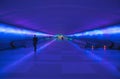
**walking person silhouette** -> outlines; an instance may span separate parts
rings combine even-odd
[[[37,47],[37,45],[38,39],[36,35],[34,35],[33,40],[34,52],[35,53],[36,53]]]

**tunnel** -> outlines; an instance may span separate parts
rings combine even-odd
[[[0,79],[120,79],[120,0],[0,0]]]

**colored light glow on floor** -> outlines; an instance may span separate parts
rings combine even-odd
[[[26,55],[18,60],[9,65],[4,68],[2,72],[8,72],[9,71],[14,67],[18,65],[23,62],[29,58],[34,55],[34,52],[30,52],[30,53]],[[36,50],[38,51],[36,52],[40,53],[40,51],[44,49],[54,42],[56,41],[54,40],[51,41],[45,44]]]
[[[116,65],[114,65],[108,61],[106,60],[104,59],[106,58],[102,58],[94,54],[90,51],[80,48],[77,44],[75,44],[72,42],[67,42],[69,43],[75,47],[75,48],[81,52],[82,50],[86,56],[90,58],[94,61],[98,63],[102,63],[100,64],[102,65],[108,69],[109,70],[111,70],[109,71],[116,75],[120,75],[119,74],[115,74],[119,72],[117,68],[114,66]]]
[[[38,51],[44,49],[45,48],[55,41],[55,39],[47,43],[41,47],[40,48]]]
[[[88,31],[80,33],[78,33],[70,35],[68,36],[89,36],[98,35],[111,34],[120,34],[120,25],[116,26],[114,26],[107,28],[95,30]]]
[[[42,32],[37,32],[29,30],[18,28],[5,24],[0,24],[0,33],[6,33],[15,34],[19,34],[32,35],[45,36],[52,36],[50,34],[40,33]]]

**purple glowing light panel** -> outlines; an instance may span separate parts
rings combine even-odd
[[[20,34],[24,35],[22,34],[28,35],[32,35],[45,36],[52,36],[52,35],[39,32],[37,32],[29,30],[18,28],[5,24],[0,24],[0,33],[5,33],[16,34]]]
[[[114,26],[102,29],[97,30],[93,30],[80,33],[78,33],[70,35],[68,36],[89,36],[98,35],[111,34],[120,34],[120,25],[116,25],[118,26]]]

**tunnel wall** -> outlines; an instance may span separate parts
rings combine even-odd
[[[94,46],[100,48],[98,47],[103,47],[105,44],[108,48],[120,50],[120,34],[116,34],[108,35],[110,34],[106,35],[102,35],[88,36],[74,37],[75,39],[73,41],[78,44],[82,47],[83,47],[86,48],[84,47],[90,48],[93,44]]]
[[[24,45],[24,41],[22,40],[28,40],[32,39],[32,36],[28,35],[12,34],[2,33],[0,33],[0,50],[3,50],[14,47],[14,46],[17,47],[23,47]]]

